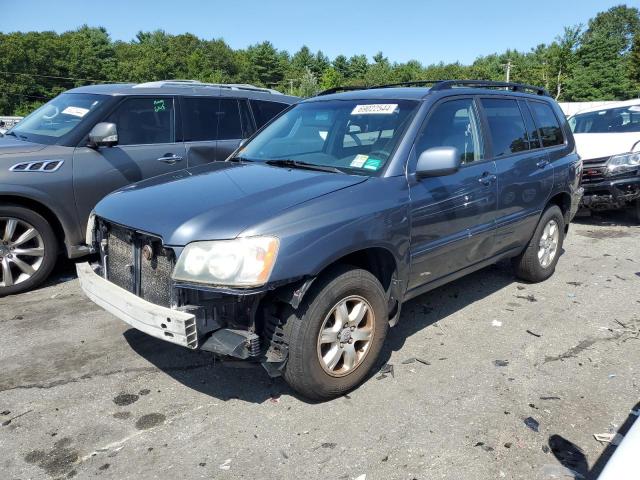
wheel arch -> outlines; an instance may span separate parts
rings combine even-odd
[[[66,245],[68,250],[69,246],[67,243],[67,235],[62,223],[57,215],[48,207],[39,201],[26,197],[15,195],[0,195],[0,204],[8,206],[15,206],[27,208],[39,214],[49,222],[60,245]]]
[[[547,203],[547,207],[551,205],[555,205],[559,207],[563,215],[565,223],[565,229],[564,227],[565,234],[568,232],[570,220],[571,210],[571,195],[566,192],[560,192],[555,194],[551,197]]]

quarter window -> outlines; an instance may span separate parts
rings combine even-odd
[[[260,128],[278,114],[288,107],[288,105],[283,103],[254,100],[250,101],[257,128]]]
[[[552,109],[551,106],[546,103],[534,101],[529,102],[532,109],[532,112],[536,120],[542,141],[543,147],[548,147],[563,144],[564,140],[561,128],[557,118]]]
[[[483,98],[481,102],[487,118],[492,144],[494,157],[499,157],[527,150],[529,149],[529,139],[523,118],[517,103],[515,100],[496,98]]]
[[[109,116],[107,121],[116,124],[118,133],[118,145],[127,145],[173,143],[175,139],[174,124],[174,106],[172,97],[150,97],[125,99]]]
[[[418,154],[430,148],[447,146],[457,148],[463,164],[484,159],[484,147],[477,114],[475,110],[473,100],[469,98],[456,100],[448,101],[438,105],[430,116],[416,144]]]

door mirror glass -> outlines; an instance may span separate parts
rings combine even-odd
[[[462,160],[459,150],[455,147],[444,146],[431,148],[424,151],[419,156],[416,169],[416,175],[419,177],[431,177],[448,175],[456,172],[460,167]]]
[[[100,122],[93,127],[89,134],[89,146],[94,148],[103,146],[110,147],[114,146],[118,144],[118,136],[116,124],[107,122]]]

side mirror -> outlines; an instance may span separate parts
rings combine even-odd
[[[88,143],[90,147],[94,148],[103,147],[101,146],[111,147],[117,145],[118,141],[118,137],[116,124],[107,122],[100,122],[93,127],[89,134],[89,138]]]
[[[431,177],[448,175],[456,172],[459,168],[462,162],[458,148],[445,146],[446,147],[436,147],[423,151],[420,155],[417,162],[416,173],[417,177]]]

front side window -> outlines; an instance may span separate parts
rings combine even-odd
[[[564,144],[564,140],[561,128],[557,118],[549,104],[536,101],[531,101],[529,104],[537,124],[540,137],[542,141],[543,147],[547,147]]]
[[[86,119],[87,115],[104,102],[107,97],[93,94],[69,94],[60,95],[33,112],[15,126],[9,133],[25,140],[48,144],[53,143],[77,127]]]
[[[141,98],[126,98],[105,121],[115,123],[117,128],[119,145],[136,145],[170,143],[174,143],[174,109],[172,97],[154,97],[150,96]]]
[[[475,109],[473,99],[466,98],[444,102],[438,105],[429,117],[423,131],[417,140],[416,149],[418,155],[425,150],[436,147],[456,147],[464,164],[484,159],[484,147],[477,113]]]
[[[300,103],[279,117],[270,124],[239,152],[238,156],[249,161],[273,162],[286,160],[333,168],[349,173],[366,174],[373,174],[383,168],[400,141],[406,127],[414,116],[419,104],[415,101],[405,100],[330,100]]]
[[[595,112],[589,112],[575,115],[568,120],[573,133],[615,133],[640,132],[640,104],[623,107],[599,110]]]
[[[530,141],[527,132],[523,118],[516,100],[497,98],[483,98],[481,101],[487,120],[492,143],[494,158],[528,150]]]

